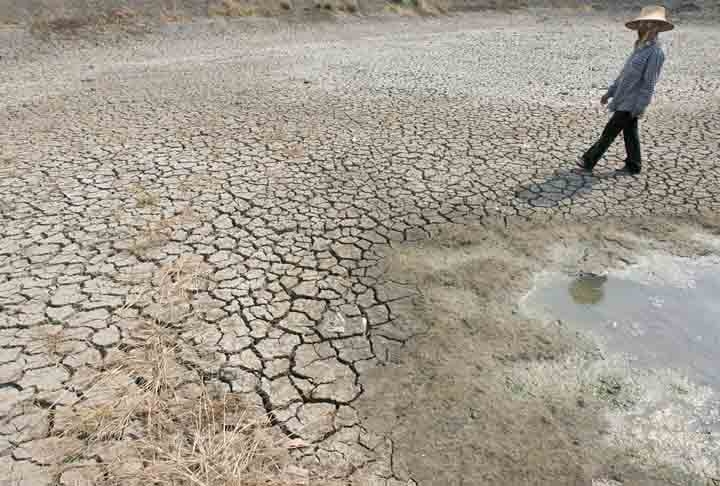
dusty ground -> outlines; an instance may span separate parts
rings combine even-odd
[[[606,118],[595,102],[621,63],[632,37],[620,26],[594,14],[568,18],[547,13],[534,16],[487,14],[435,19],[349,20],[334,24],[290,25],[267,20],[170,26],[160,32],[103,44],[102,38],[55,46],[3,31],[0,91],[0,219],[0,374],[2,409],[0,465],[22,484],[72,483],[48,463],[47,448],[57,448],[55,419],[86,402],[81,378],[140,346],[142,322],[153,321],[175,332],[181,363],[196,376],[243,395],[269,412],[279,430],[312,443],[300,463],[328,468],[360,484],[404,484],[410,476],[421,484],[460,483],[462,472],[479,485],[516,470],[518,485],[536,473],[573,485],[607,473],[608,456],[592,447],[600,417],[561,401],[557,406],[572,418],[564,429],[535,402],[489,405],[481,389],[468,392],[470,341],[454,339],[473,330],[453,324],[434,354],[401,374],[385,365],[417,362],[427,341],[411,339],[428,326],[405,326],[395,305],[413,292],[383,279],[387,248],[402,242],[422,240],[445,224],[532,220],[549,228],[512,239],[527,257],[516,262],[510,245],[504,257],[478,266],[459,295],[493,301],[486,313],[499,312],[513,294],[495,291],[522,288],[544,242],[569,222],[652,217],[689,219],[719,210],[720,68],[715,61],[720,35],[716,25],[684,24],[674,33],[657,99],[642,128],[646,172],[634,179],[609,175],[623,158],[618,145],[593,178],[572,176],[566,170],[598,133]],[[518,336],[498,324],[483,343],[501,363],[525,351],[527,359],[563,357],[577,346],[575,340],[526,325]],[[178,260],[192,262],[201,276],[171,308],[158,288]],[[400,433],[382,419],[403,389],[420,397],[424,388],[429,404],[406,414]],[[478,405],[476,424],[499,442],[478,445],[479,430],[445,419],[465,397]],[[552,438],[553,462],[537,434],[516,450],[518,434],[534,421]],[[651,482],[631,461],[618,461],[624,474]],[[384,373],[414,385],[384,392]],[[519,418],[506,430],[500,412],[515,410]],[[454,455],[448,441],[462,439],[469,447]],[[445,361],[463,361],[456,378]],[[667,233],[648,224],[648,240]],[[519,338],[546,344],[525,348]],[[434,400],[444,382],[448,398]],[[421,421],[433,430],[412,426]]]
[[[603,218],[592,223],[557,226],[527,224],[508,228],[490,223],[471,229],[455,226],[440,228],[432,240],[391,251],[385,261],[385,278],[417,290],[413,299],[390,306],[397,322],[383,331],[390,334],[411,330],[416,336],[386,365],[371,370],[361,378],[365,392],[358,402],[363,425],[392,438],[394,471],[423,484],[585,485],[589,484],[692,485],[714,484],[720,473],[719,395],[713,390],[695,385],[673,370],[638,368],[614,351],[602,348],[570,322],[529,319],[519,303],[539,271],[594,272],[631,266],[639,256],[657,252],[689,257],[717,252],[718,219],[692,222],[652,218],[626,221]]]
[[[594,9],[619,13],[639,9],[642,3],[624,0],[35,0],[31,1],[15,0],[0,0],[0,24],[7,23],[31,25],[34,29],[75,30],[84,26],[111,23],[129,24],[151,21],[172,21],[213,17],[254,17],[263,16],[306,21],[315,18],[329,19],[337,15],[374,15],[392,13],[411,14],[436,14],[477,10],[489,11],[534,8],[557,8]],[[697,18],[720,13],[717,3],[713,0],[666,0],[662,3],[671,10],[673,16],[693,16]]]

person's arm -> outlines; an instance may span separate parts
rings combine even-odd
[[[665,57],[662,51],[658,51],[649,57],[645,68],[642,77],[635,108],[633,112],[634,117],[641,116],[649,105],[654,93],[656,84],[658,80],[664,63]]]
[[[617,78],[610,86],[605,94],[602,96],[601,101],[601,105],[605,105],[609,102],[610,98],[614,97],[615,92],[617,88],[618,80],[617,82]]]
[[[605,95],[608,99],[614,97],[617,87],[618,83],[618,79],[615,79],[609,87]]]

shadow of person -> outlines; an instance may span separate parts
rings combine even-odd
[[[572,170],[562,169],[541,182],[535,182],[521,186],[515,190],[515,196],[534,207],[553,207],[558,206],[561,201],[568,199],[572,199],[591,193],[593,184],[597,181],[609,177],[606,175],[596,173],[588,174],[582,174]]]

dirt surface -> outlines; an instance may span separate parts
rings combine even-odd
[[[704,485],[720,474],[720,418],[716,413],[720,398],[716,391],[690,384],[685,377],[670,370],[633,368],[619,353],[599,347],[572,322],[531,320],[519,310],[519,303],[533,284],[533,276],[540,271],[590,272],[629,267],[639,256],[658,251],[688,257],[715,252],[719,228],[716,220],[702,224],[656,219],[621,221],[610,219],[587,224],[571,224],[564,227],[531,224],[508,228],[491,223],[474,229],[458,226],[441,229],[432,241],[406,246],[388,253],[385,277],[418,292],[412,300],[390,307],[397,321],[391,330],[411,328],[416,336],[384,366],[369,371],[361,380],[365,392],[357,405],[364,426],[392,438],[394,471],[423,484],[585,485],[589,484]]]
[[[433,473],[458,482],[463,460],[469,477],[490,481],[515,464],[522,471],[570,481],[603,475],[609,462],[581,445],[600,440],[592,434],[601,418],[560,399],[557,408],[566,411],[570,429],[545,427],[556,455],[549,463],[537,434],[508,458],[499,451],[513,448],[519,431],[557,417],[540,414],[541,402],[520,403],[521,420],[502,415],[501,403],[470,387],[481,425],[500,442],[481,447],[488,469],[480,470],[470,450],[452,455],[452,439],[477,444],[477,431],[464,427],[460,393],[471,380],[467,357],[478,355],[487,370],[499,360],[555,360],[578,345],[565,333],[540,331],[532,322],[510,330],[498,324],[479,334],[486,343],[481,354],[449,332],[471,336],[472,327],[452,323],[426,364],[406,372],[434,397],[438,386],[448,387],[445,407],[463,419],[431,422],[438,445],[409,431],[394,441],[389,421],[370,428],[368,409],[383,417],[396,390],[381,398],[382,372],[406,380],[387,367],[403,358],[418,332],[427,332],[427,316],[405,326],[393,309],[414,290],[384,280],[382,263],[393,245],[427,239],[442,225],[529,221],[547,225],[547,236],[536,228],[495,260],[467,264],[473,275],[456,272],[471,289],[442,297],[450,303],[479,298],[490,307],[468,306],[468,311],[498,315],[515,295],[499,292],[505,287],[521,291],[541,245],[571,222],[654,217],[645,239],[664,238],[663,218],[689,219],[720,209],[719,106],[720,68],[715,61],[720,38],[716,24],[686,23],[665,39],[668,58],[655,103],[641,125],[646,170],[637,178],[612,175],[623,159],[621,145],[613,148],[594,176],[576,176],[567,171],[608,119],[597,103],[604,86],[615,75],[633,39],[622,24],[592,13],[569,17],[543,12],[510,14],[486,13],[438,18],[348,19],[305,25],[258,19],[169,25],[141,36],[44,41],[10,30],[0,48],[0,268],[0,469],[23,485],[72,484],[46,453],[60,448],[55,421],[88,402],[84,378],[143,346],[142,324],[151,321],[174,333],[181,364],[194,379],[240,394],[269,413],[277,429],[310,445],[297,452],[300,465],[324,468],[347,482],[394,486],[416,477],[420,484],[433,484]],[[180,265],[198,273],[170,306],[162,289],[170,268]],[[438,462],[419,461],[416,452],[438,455]],[[458,376],[433,361],[457,363]],[[61,458],[60,466],[76,465],[77,454]],[[81,461],[105,457],[89,449]],[[499,381],[490,391],[507,398]],[[475,275],[497,277],[474,285]],[[493,248],[504,248],[493,229]],[[426,405],[442,414],[439,400]]]
[[[645,3],[637,1],[617,0],[35,0],[31,1],[15,0],[0,0],[0,23],[33,24],[62,30],[75,28],[103,20],[118,23],[128,23],[151,19],[173,21],[207,17],[240,17],[269,16],[290,19],[331,18],[336,15],[372,15],[392,13],[403,13],[438,14],[479,10],[489,11],[534,8],[554,8],[593,9],[616,12],[626,12],[639,9]],[[668,0],[661,2],[675,15],[706,15],[719,12],[717,4],[711,0]]]

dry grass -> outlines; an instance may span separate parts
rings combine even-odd
[[[99,19],[90,17],[59,17],[61,18],[45,19],[36,19],[31,26],[31,31],[38,33],[46,33],[50,32],[63,33],[73,33],[85,28],[96,27],[99,23]]]
[[[183,408],[179,419],[188,423],[187,430],[169,430],[167,435],[159,440],[142,442],[142,450],[151,462],[144,476],[155,484],[219,486],[262,485],[290,485],[307,483],[309,474],[302,469],[291,467],[285,455],[288,447],[286,439],[279,437],[269,429],[269,422],[249,411],[240,397],[227,395],[221,400],[215,400],[203,393],[195,402],[197,405],[188,412]]]
[[[449,1],[437,0],[400,0],[391,2],[386,5],[385,10],[394,13],[402,15],[433,15],[444,14],[449,11],[450,3]]]
[[[51,34],[70,35],[76,35],[82,32],[90,32],[99,31],[113,27],[120,27],[132,31],[141,26],[138,13],[130,8],[122,6],[105,11],[88,11],[83,15],[61,15],[47,16],[41,15],[32,19],[30,23],[30,31],[36,35],[43,37]]]
[[[335,11],[348,14],[355,14],[359,12],[360,6],[357,0],[343,0],[335,3],[334,8]]]
[[[423,12],[427,14],[446,14],[449,10],[449,2],[440,0],[418,0],[418,8]]]
[[[353,14],[358,12],[360,8],[357,0],[324,0],[320,1],[315,1],[315,9],[320,9],[332,12],[341,12]]]
[[[159,205],[160,201],[160,196],[156,193],[144,190],[139,190],[135,192],[136,203],[137,207],[141,208],[148,207],[153,207]]]
[[[309,474],[293,466],[288,450],[299,445],[272,429],[267,414],[247,404],[244,398],[204,384],[200,378],[179,363],[176,346],[177,336],[159,326],[149,326],[145,345],[130,352],[129,356],[96,377],[90,389],[84,392],[85,400],[68,411],[56,412],[55,427],[61,432],[59,436],[72,445],[79,438],[83,445],[79,449],[63,451],[62,461],[55,465],[57,475],[76,468],[76,463],[99,455],[102,474],[95,484],[143,484],[185,486],[295,485],[304,483]],[[111,445],[115,453],[106,451]]]
[[[131,253],[136,256],[143,256],[148,251],[161,245],[167,241],[174,230],[180,225],[194,221],[196,216],[189,207],[175,215],[161,218],[157,220],[147,222],[143,227],[132,236],[132,240],[128,248]],[[150,207],[154,205],[155,199],[151,199],[144,207]]]
[[[63,333],[62,328],[54,326],[47,327],[42,325],[36,333],[36,341],[43,353],[47,355],[50,361],[55,365],[59,365],[63,358],[63,347],[67,341]]]
[[[185,365],[179,357],[182,329],[171,329],[160,320],[146,319],[133,333],[122,349],[112,350],[100,369],[85,367],[77,370],[66,392],[52,404],[43,407],[42,419],[51,423],[51,436],[46,441],[42,462],[49,465],[52,475],[65,484],[84,484],[102,486],[136,485],[211,486],[286,486],[306,484],[310,473],[294,466],[289,450],[305,445],[288,438],[272,427],[265,411],[248,404],[244,397],[230,393],[219,382],[210,382]],[[196,256],[182,256],[163,267],[143,291],[146,298],[169,310],[187,302],[195,289],[202,285],[206,268]],[[60,356],[63,342],[61,326],[43,326],[37,333],[34,346],[40,351],[45,347],[52,356]],[[135,297],[127,302],[126,307],[134,307],[140,299]]]
[[[282,152],[284,156],[291,160],[296,160],[301,158],[305,155],[305,150],[302,144],[296,143],[282,149]]]
[[[15,165],[15,157],[11,154],[8,153],[0,155],[0,177],[10,177],[14,176],[17,172]]]
[[[129,251],[136,256],[143,256],[148,251],[160,245],[166,241],[170,230],[160,225],[149,223],[143,229],[135,238],[129,248]]]
[[[266,11],[257,7],[244,5],[236,0],[221,0],[220,2],[212,5],[208,8],[208,14],[211,16],[238,17],[247,17],[261,15],[267,13]]]
[[[402,15],[409,15],[417,13],[414,8],[404,6],[400,4],[388,3],[385,7],[385,11],[395,14]]]
[[[221,187],[224,181],[219,179],[215,176],[208,174],[192,174],[181,177],[177,183],[177,189],[183,197],[188,198],[196,194],[207,192],[217,191],[219,187]]]
[[[180,357],[182,345],[181,328],[169,328],[161,320],[147,319],[132,333],[132,339],[109,354],[101,369],[82,368],[75,374],[71,388],[77,397],[69,402],[61,399],[46,409],[52,423],[52,461],[48,462],[54,477],[66,484],[90,484],[98,486],[140,485],[167,486],[288,486],[309,484],[311,473],[294,465],[290,451],[306,444],[286,437],[273,427],[265,411],[249,404],[245,397],[228,392],[225,385],[202,376],[184,364]],[[163,267],[144,291],[145,297],[169,310],[190,300],[193,290],[202,285],[205,268],[200,259],[185,255]],[[57,334],[49,330],[49,343],[55,347]],[[140,299],[130,299],[126,307],[133,307]],[[60,403],[75,403],[71,406],[59,406]]]
[[[118,8],[112,9],[108,15],[108,20],[112,22],[119,23],[126,23],[131,21],[137,17],[137,13],[133,10],[127,7],[120,7]]]
[[[190,302],[194,292],[206,289],[209,282],[210,267],[203,260],[201,256],[195,255],[181,255],[170,262],[164,265],[156,275],[140,275],[147,284],[138,286],[128,297],[126,306],[117,313],[121,314],[128,309],[145,305],[152,306],[143,310],[149,315],[156,321],[165,325],[183,321],[193,315],[190,306]],[[131,283],[137,283],[137,276],[131,274],[126,276],[126,282]],[[148,338],[143,336],[140,342],[145,342]]]
[[[183,255],[162,268],[157,284],[159,296],[159,302],[161,306],[167,309],[175,308],[190,301],[193,292],[204,289],[209,281],[210,267],[203,260],[201,256],[187,255]]]

